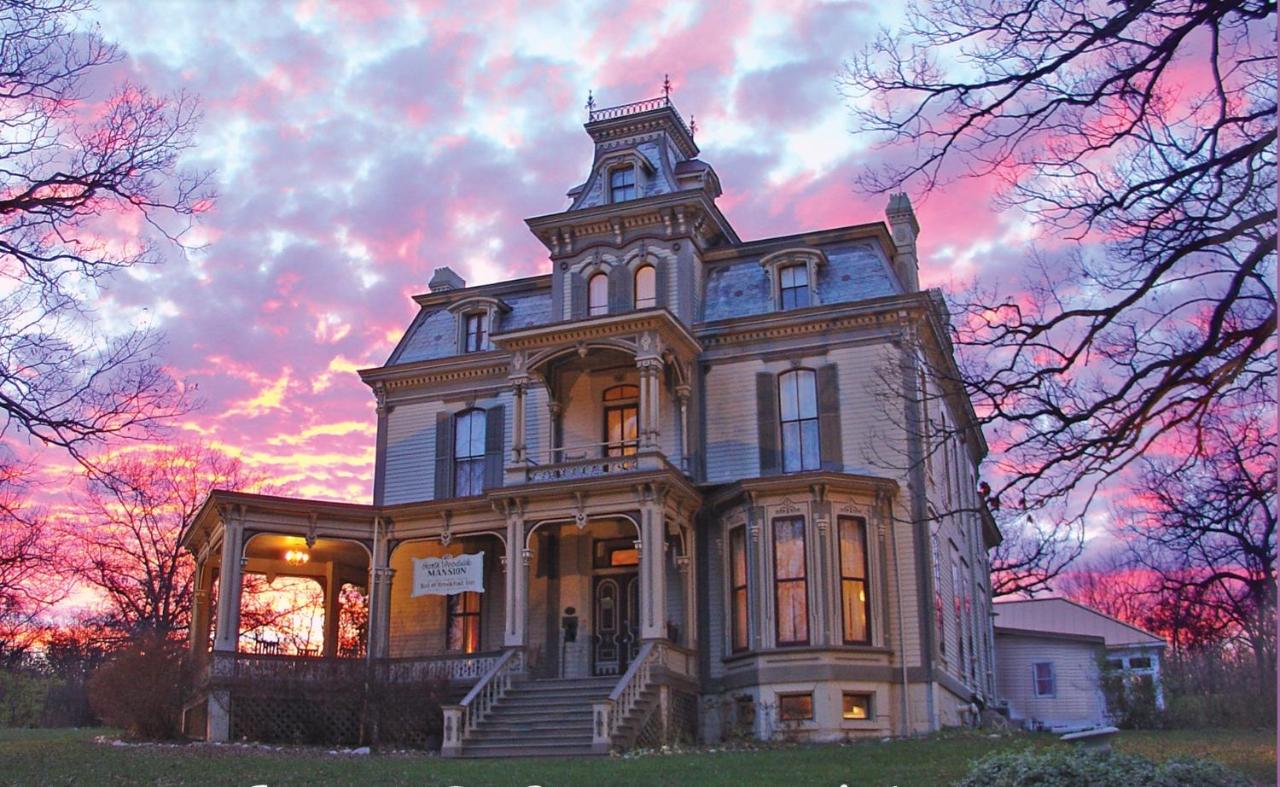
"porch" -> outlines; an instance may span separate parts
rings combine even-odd
[[[529,484],[518,490],[494,490],[485,498],[382,509],[218,492],[184,537],[197,555],[197,600],[191,647],[197,669],[183,727],[193,737],[220,740],[271,738],[361,740],[371,708],[377,707],[380,728],[413,745],[430,745],[442,735],[448,752],[479,743],[507,691],[547,690],[548,681],[566,682],[580,712],[590,716],[595,702],[618,703],[617,724],[603,724],[609,742],[640,732],[622,721],[661,706],[664,720],[671,717],[670,687],[681,689],[679,707],[690,708],[697,690],[693,515],[699,504],[698,492],[673,467],[593,480],[588,490],[575,481]],[[247,634],[245,590],[253,576],[311,578],[324,590],[323,638],[292,649]],[[415,580],[422,562],[455,560],[464,555],[476,557],[484,589],[452,593],[424,591]],[[364,621],[352,627],[335,600],[342,587],[357,592]],[[445,705],[444,719],[425,716]]]

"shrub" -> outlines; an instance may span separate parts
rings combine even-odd
[[[956,783],[957,787],[1022,787],[1027,784],[1042,787],[1075,787],[1080,784],[1095,787],[1249,787],[1248,780],[1216,763],[1192,758],[1174,759],[1158,764],[1140,756],[1058,747],[991,754],[977,761],[963,780]]]
[[[179,736],[182,693],[184,674],[183,647],[153,635],[140,638],[113,656],[94,672],[89,682],[89,699],[95,713],[107,724],[122,728],[131,736],[153,739],[171,739]]]
[[[48,678],[15,670],[0,671],[0,727],[35,727],[41,724],[46,695],[54,682]]]

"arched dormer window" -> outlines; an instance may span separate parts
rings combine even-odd
[[[485,411],[475,408],[461,412],[455,417],[454,432],[454,495],[461,497],[481,494],[484,490],[486,417]]]
[[[637,195],[636,169],[632,164],[614,168],[609,171],[609,190],[611,203],[617,203],[635,199]]]
[[[482,295],[476,295],[462,300],[449,306],[448,310],[456,317],[458,353],[472,353],[489,351],[493,349],[490,335],[500,328],[500,316],[510,311],[510,306],[500,299]]]
[[[783,472],[797,472],[820,469],[821,461],[819,442],[819,419],[815,371],[807,369],[797,369],[779,375],[778,380],[782,465]]]
[[[604,315],[608,313],[608,276],[602,271],[591,276],[588,282],[588,316],[594,316]]]
[[[636,270],[634,278],[634,308],[638,310],[656,307],[657,302],[656,295],[656,272],[654,266],[646,264]]]
[[[820,300],[816,287],[819,268],[827,262],[826,256],[820,249],[796,248],[776,252],[763,258],[760,263],[766,270],[771,281],[775,306],[779,310],[797,309],[819,304]]]

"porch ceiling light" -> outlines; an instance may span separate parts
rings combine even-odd
[[[304,550],[287,550],[284,555],[285,562],[290,565],[297,566],[304,565],[309,562],[310,558],[309,552]]]

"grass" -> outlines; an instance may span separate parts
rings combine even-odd
[[[443,760],[418,754],[360,756],[328,754],[324,749],[287,749],[276,751],[242,746],[164,745],[115,746],[94,741],[96,736],[113,734],[103,730],[0,730],[0,783],[28,785],[55,784],[347,784],[486,785],[651,785],[682,784],[711,785],[791,784],[930,785],[946,784],[964,774],[972,760],[992,751],[1053,744],[1048,735],[1013,735],[997,738],[967,733],[946,733],[923,739],[820,746],[780,746],[762,750],[639,756],[617,759]],[[1207,730],[1163,732],[1124,732],[1119,737],[1115,748],[1159,760],[1178,755],[1207,756],[1244,773],[1259,784],[1276,785],[1275,730]]]

